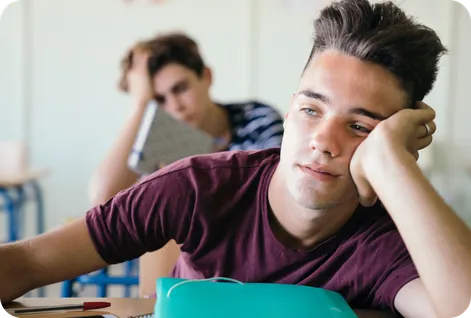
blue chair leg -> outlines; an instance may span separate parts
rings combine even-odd
[[[107,290],[108,285],[104,283],[101,283],[97,285],[97,297],[104,298],[108,297],[107,296]],[[108,267],[105,268],[101,270],[100,271],[98,275],[108,276]]]
[[[41,189],[37,181],[36,182],[35,180],[30,183],[33,189],[35,199],[36,203],[37,211],[36,218],[37,216],[37,228],[36,230],[38,235],[44,233],[45,229],[44,222],[45,222],[44,217],[44,203]],[[43,288],[39,288],[38,291],[39,297],[45,297],[45,289]]]
[[[133,260],[125,263],[125,277],[131,277],[133,274],[135,267],[135,261]],[[124,297],[129,298],[131,297],[131,288],[130,284],[125,286]]]
[[[30,183],[34,191],[34,194],[37,207],[37,234],[45,233],[44,232],[44,205],[42,193],[41,189],[37,181],[34,181]]]
[[[17,217],[15,209],[15,203],[8,190],[4,188],[0,188],[0,195],[2,195],[5,203],[5,208],[8,215],[8,240],[9,242],[13,242],[18,240],[18,226]]]
[[[67,298],[74,297],[73,290],[73,285],[75,281],[75,279],[71,280],[64,281],[62,284],[61,291],[62,296],[60,297]]]
[[[17,197],[15,203],[16,217],[17,227],[16,232],[17,230],[17,238],[20,239],[24,237],[24,213],[25,195],[24,188],[23,186],[19,186],[15,188],[17,195]]]

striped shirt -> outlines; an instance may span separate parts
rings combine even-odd
[[[232,137],[231,142],[228,146],[228,150],[253,150],[280,147],[284,130],[283,127],[283,120],[277,110],[270,106],[256,101],[251,101],[244,103],[220,104],[229,114],[229,119],[232,131]]]

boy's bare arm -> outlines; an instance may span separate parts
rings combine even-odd
[[[10,302],[35,288],[70,279],[80,275],[94,271],[107,266],[96,251],[87,228],[85,219],[81,219],[58,229],[30,239],[0,246],[0,299],[3,304]]]

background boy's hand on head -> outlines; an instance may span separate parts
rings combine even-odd
[[[129,70],[127,70],[125,75],[127,83],[128,90],[134,101],[137,105],[145,106],[154,96],[152,84],[152,80],[148,68],[148,62],[150,54],[149,52],[143,49],[139,48],[134,48],[132,53],[131,64]]]

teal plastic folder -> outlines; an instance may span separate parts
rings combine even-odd
[[[203,280],[189,280],[173,278],[158,278],[156,287],[157,297],[154,313],[154,318],[189,318],[194,317],[217,318],[223,317],[228,318],[258,318],[263,317],[278,318],[358,318],[341,295],[335,292],[319,288],[295,285],[263,283],[243,283],[227,278],[215,278]]]

